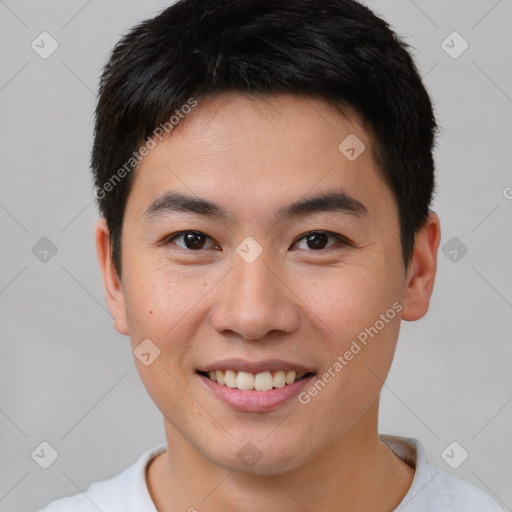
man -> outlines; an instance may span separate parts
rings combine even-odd
[[[97,249],[109,307],[117,330],[131,338],[137,368],[147,391],[163,415],[166,443],[145,453],[120,475],[92,485],[87,492],[53,502],[44,512],[93,510],[151,512],[243,510],[248,511],[499,511],[496,501],[479,489],[428,464],[418,440],[378,434],[379,395],[391,365],[402,320],[414,321],[426,315],[434,283],[440,234],[439,218],[430,208],[435,186],[432,152],[436,125],[430,101],[407,49],[384,21],[354,0],[237,1],[183,0],[134,28],[116,46],[101,78],[92,161],[100,217],[96,230]]]

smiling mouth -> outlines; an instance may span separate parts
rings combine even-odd
[[[202,371],[197,371],[197,373],[220,385],[235,389],[253,391],[262,391],[262,392],[285,387],[296,382],[314,375],[314,372],[300,372],[280,370],[271,372],[267,371],[256,373],[242,371],[228,370],[213,370],[208,372]]]

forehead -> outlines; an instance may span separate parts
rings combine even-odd
[[[251,97],[236,93],[225,93],[211,98],[199,99],[196,107],[182,119],[174,131],[156,144],[143,159],[136,170],[126,210],[136,207],[138,216],[142,216],[146,208],[166,191],[186,193],[226,206],[227,210],[250,216],[257,214],[261,217],[263,211],[276,212],[285,205],[300,198],[340,189],[367,207],[371,216],[382,215],[382,209],[394,209],[394,200],[390,190],[380,177],[375,162],[371,137],[357,117],[347,110],[349,117],[340,114],[324,101],[290,94]]]

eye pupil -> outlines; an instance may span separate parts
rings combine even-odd
[[[188,232],[184,234],[184,238],[185,244],[189,249],[201,249],[203,246],[205,241],[203,235],[193,232]]]
[[[320,233],[316,232],[318,233],[313,233],[307,236],[307,242],[309,247],[311,248],[318,249],[322,249],[326,246],[328,237],[325,233]],[[310,245],[312,242],[312,246]]]

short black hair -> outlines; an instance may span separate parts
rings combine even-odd
[[[91,159],[97,204],[109,228],[113,264],[121,277],[121,239],[124,211],[136,167],[140,158],[139,149],[153,139],[159,126],[171,133],[171,118],[181,114],[194,101],[225,92],[239,92],[248,96],[293,93],[324,100],[342,114],[348,108],[357,115],[372,136],[373,148],[380,175],[393,192],[398,205],[403,263],[407,269],[413,253],[416,233],[426,222],[435,190],[433,152],[437,127],[431,102],[406,43],[399,38],[386,21],[378,17],[367,7],[353,0],[179,0],[155,16],[133,27],[115,46],[101,76]]]

